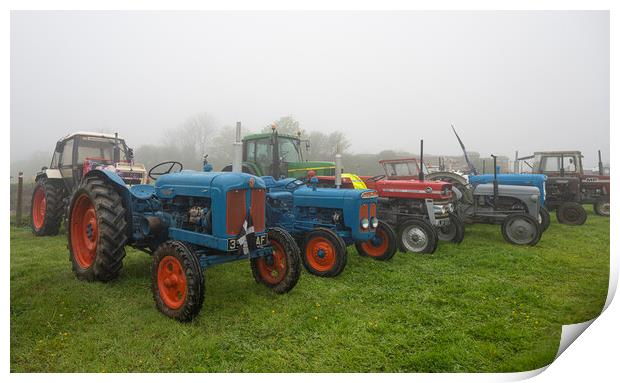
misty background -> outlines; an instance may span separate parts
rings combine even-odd
[[[454,123],[469,151],[513,157],[516,149],[523,156],[538,150],[582,150],[585,168],[597,166],[597,149],[602,150],[604,163],[609,161],[610,96],[609,13],[605,11],[293,12],[13,11],[11,15],[11,175],[22,169],[27,178],[49,163],[56,140],[74,131],[119,132],[136,151],[136,161],[150,164],[172,158],[196,167],[205,150],[217,167],[229,161],[234,123],[240,120],[246,132],[259,132],[273,122],[296,124],[312,142],[310,158],[330,160],[337,144],[345,153],[345,166],[364,173],[374,171],[361,163],[375,164],[378,158],[418,153],[419,140],[424,138],[426,153],[458,156],[462,152],[449,126]]]

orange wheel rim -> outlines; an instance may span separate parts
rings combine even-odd
[[[387,233],[383,229],[379,227],[376,232],[375,237],[369,240],[362,243],[361,246],[368,256],[373,257],[379,257],[384,255],[387,250],[389,245]]]
[[[94,206],[88,195],[82,194],[78,198],[73,207],[71,215],[71,245],[75,259],[81,268],[85,269],[90,267],[95,260],[98,240],[98,229],[97,218]]]
[[[45,217],[46,206],[46,202],[45,193],[42,186],[38,186],[35,191],[33,200],[32,209],[32,213],[31,211],[34,226],[38,231],[43,225]]]
[[[263,280],[264,280],[270,284],[278,284],[284,279],[286,271],[286,254],[282,245],[278,242],[272,239],[271,243],[273,250],[271,257],[260,257],[257,261],[257,265],[259,273]]]
[[[181,262],[173,256],[165,256],[159,263],[157,277],[159,293],[160,296],[165,305],[173,309],[177,309],[181,307],[185,301],[187,293],[187,283],[185,274]]]
[[[308,264],[315,270],[322,272],[331,270],[335,264],[336,260],[336,250],[331,242],[323,238],[319,237],[310,240],[306,245],[305,254]]]

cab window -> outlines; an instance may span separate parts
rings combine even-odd
[[[262,170],[264,174],[268,174],[272,160],[272,155],[270,142],[270,138],[265,138],[263,139],[256,140],[255,155],[255,161]]]
[[[73,153],[74,139],[72,138],[66,141],[65,141],[60,158],[60,165],[70,166],[73,162]]]
[[[287,162],[300,162],[300,156],[298,151],[298,147],[296,146],[292,140],[280,138],[278,141],[279,146],[278,149],[279,155],[282,161]]]
[[[541,170],[544,172],[561,172],[562,160],[561,156],[550,156],[548,157],[543,157],[541,160]],[[563,159],[564,171],[569,172],[576,172],[576,162],[574,156],[565,156]]]

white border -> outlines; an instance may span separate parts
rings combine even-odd
[[[165,1],[159,0],[63,1],[10,1],[5,2],[4,22],[2,45],[4,56],[2,67],[5,74],[2,114],[5,130],[9,135],[10,72],[9,68],[10,10],[65,9],[95,10],[99,9],[130,10],[353,10],[587,10],[611,10],[611,68],[618,67],[617,53],[618,31],[617,1],[560,1],[556,0],[492,1],[414,1],[396,0],[368,1],[323,0],[307,1],[264,0],[259,3],[247,0],[231,1],[203,1],[193,0]],[[617,240],[611,236],[611,263],[610,288],[607,301],[608,307],[600,317],[557,360],[545,369],[515,374],[393,374],[384,376],[391,379],[404,381],[413,379],[425,381],[496,381],[525,379],[546,370],[546,373],[536,376],[536,381],[565,380],[597,380],[611,376],[617,376],[618,366],[617,355],[619,336],[620,310],[617,302],[609,306],[615,293],[618,277]],[[5,374],[9,372],[10,360],[9,286],[10,276],[8,222],[6,218],[0,222],[0,230],[3,236],[4,287],[2,291],[2,319],[4,323],[1,363]],[[279,375],[269,374],[258,377],[274,381],[305,381],[346,379],[368,381],[375,381],[379,376],[365,374],[330,374],[319,377],[312,374]],[[82,380],[86,378],[94,382],[112,379],[129,380],[132,376],[115,374],[82,376],[74,374],[43,375],[37,374],[12,374],[10,378],[17,381],[37,379],[53,380]],[[178,379],[235,381],[239,379],[256,379],[256,376],[234,374],[202,375],[169,375],[147,374],[139,378],[155,381]],[[616,127],[618,79],[612,68],[611,76],[611,112],[610,126]],[[2,151],[5,164],[9,163],[10,140],[3,140],[5,147]],[[8,216],[8,182],[5,183],[2,199]],[[616,169],[618,157],[612,149],[610,154],[612,167]],[[611,218],[611,233],[619,233],[617,222]],[[5,165],[2,171],[5,180],[9,180],[9,167]],[[611,143],[617,142],[617,133],[610,128]],[[613,190],[618,190],[615,177],[612,181]]]

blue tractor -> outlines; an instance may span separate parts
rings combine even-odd
[[[277,180],[270,176],[262,177],[268,190],[267,197],[267,227],[280,227],[287,231],[298,241],[304,266],[312,274],[324,277],[333,277],[339,275],[345,267],[347,260],[347,247],[354,244],[359,254],[378,260],[390,260],[397,250],[396,235],[391,227],[377,218],[377,208],[378,196],[376,191],[365,189],[345,189],[317,188],[318,182],[317,177],[312,177],[308,186],[305,181],[293,178],[288,178]]]
[[[294,287],[300,275],[299,249],[295,241],[285,230],[278,228],[267,229],[265,219],[266,185],[259,177],[241,173],[224,173],[183,170],[180,162],[168,161],[152,168],[148,176],[157,181],[152,185],[135,185],[130,187],[114,172],[107,170],[93,170],[85,174],[71,199],[68,217],[68,244],[73,271],[80,280],[107,282],[117,277],[121,269],[126,245],[152,254],[151,287],[156,306],[163,314],[180,321],[190,321],[200,312],[204,299],[204,268],[226,262],[249,259],[252,273],[256,281],[277,293],[286,293]]]
[[[469,159],[463,143],[452,125],[453,131],[463,151],[468,167],[468,172],[465,176],[451,172],[443,171],[431,173],[427,177],[433,180],[440,180],[449,182],[460,191],[464,202],[469,203],[473,203],[473,198],[470,191],[478,185],[487,184],[492,184],[496,178],[498,185],[526,186],[539,188],[539,208],[538,220],[542,231],[544,231],[550,226],[550,216],[549,212],[545,207],[545,185],[547,180],[547,176],[543,174],[479,174],[473,163]],[[527,210],[525,206],[517,200],[513,210]]]

